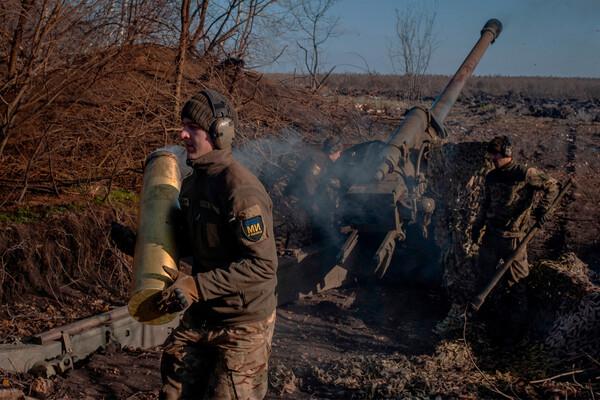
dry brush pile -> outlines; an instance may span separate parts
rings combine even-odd
[[[136,202],[141,183],[144,160],[150,152],[167,144],[177,143],[180,124],[178,112],[174,112],[174,80],[176,51],[166,46],[130,43],[117,48],[75,57],[62,69],[57,67],[50,76],[40,75],[24,84],[21,75],[11,81],[8,65],[0,63],[0,73],[5,83],[2,99],[18,100],[14,91],[21,87],[24,94],[11,124],[4,127],[0,174],[0,258],[2,265],[0,296],[6,305],[19,300],[22,293],[41,296],[61,305],[71,289],[85,293],[95,286],[114,289],[105,293],[110,305],[124,304],[129,282],[128,260],[106,238],[113,220],[135,228]],[[330,131],[339,129],[349,117],[362,122],[354,109],[337,100],[324,100],[301,88],[287,88],[259,74],[208,55],[201,57],[191,55],[184,72],[182,99],[187,97],[208,86],[228,94],[233,100],[240,116],[240,127],[234,146],[243,150],[253,146],[254,161],[260,168],[281,171],[290,165],[284,160],[275,158],[268,149],[274,144],[285,144],[284,132],[293,132],[299,139],[318,143]],[[97,311],[93,306],[78,317]],[[59,87],[53,84],[55,79],[66,84]]]

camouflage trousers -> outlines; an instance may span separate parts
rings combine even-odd
[[[178,399],[224,399],[241,400],[264,399],[268,385],[268,364],[275,321],[275,312],[268,318],[261,321],[219,327],[198,325],[184,315],[181,323],[171,334],[166,342],[161,361],[161,373],[163,384],[159,398],[167,400]]]

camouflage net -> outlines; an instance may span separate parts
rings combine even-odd
[[[560,316],[556,321],[544,343],[550,348],[565,355],[577,355],[583,352],[595,356],[600,354],[600,319],[600,290],[596,289],[596,291],[584,297],[579,303],[573,312]]]
[[[433,151],[430,163],[430,172],[433,192],[437,194],[438,214],[436,226],[436,239],[444,251],[444,272],[443,283],[453,304],[446,318],[437,325],[436,331],[443,336],[458,334],[462,328],[462,316],[467,302],[476,294],[478,274],[476,259],[477,250],[470,241],[471,225],[478,211],[487,167],[483,163],[484,145],[478,142],[466,143],[447,143]],[[587,354],[597,360],[600,352],[600,287],[592,283],[599,280],[595,273],[573,253],[566,253],[556,261],[542,260],[533,266],[531,274],[524,282],[528,289],[530,322],[530,336],[543,344],[544,352],[556,359],[579,356]],[[445,179],[435,179],[441,175]]]
[[[592,282],[590,278],[594,274],[574,253],[566,253],[558,261],[543,260],[534,268],[528,281],[533,303],[548,323],[542,325],[547,327],[544,340],[544,344],[551,353],[562,358],[566,357],[570,358],[587,354],[594,358],[600,355],[600,297],[600,288]]]
[[[435,222],[435,236],[437,242],[443,250],[443,285],[454,302],[463,303],[469,300],[475,293],[475,285],[478,279],[474,249],[470,241],[471,224],[478,212],[485,174],[488,169],[484,162],[485,144],[480,142],[448,143],[433,149],[428,172],[432,183],[431,191],[436,194],[435,198],[437,206]]]

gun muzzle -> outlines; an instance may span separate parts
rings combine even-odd
[[[503,27],[501,22],[497,19],[491,19],[486,22],[486,23],[482,29],[481,34],[483,35],[486,31],[491,33],[493,36],[492,43],[497,39],[501,32]]]
[[[472,74],[475,68],[490,44],[496,40],[502,31],[502,23],[496,19],[489,19],[481,30],[481,36],[447,85],[434,102],[429,112],[419,107],[415,107],[409,111],[401,124],[391,135],[387,143],[388,147],[382,161],[374,172],[375,181],[382,181],[387,174],[394,170],[393,166],[397,165],[400,160],[401,154],[400,148],[404,145],[409,150],[418,150],[422,145],[424,141],[431,139],[427,133],[428,128],[432,122],[442,127],[450,110],[455,103],[467,80]]]

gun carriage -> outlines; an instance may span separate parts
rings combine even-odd
[[[347,150],[340,161],[345,167],[345,175],[341,177],[347,188],[341,210],[342,223],[347,226],[345,244],[332,249],[316,245],[280,259],[278,278],[278,303],[283,304],[307,295],[341,286],[353,275],[364,273],[365,255],[377,277],[383,277],[390,267],[398,243],[415,243],[423,249],[430,245],[430,221],[435,208],[435,202],[428,191],[427,171],[428,157],[433,145],[441,143],[447,135],[443,124],[467,80],[488,47],[498,36],[503,28],[499,20],[491,19],[483,27],[480,38],[455,74],[430,109],[415,106],[407,112],[404,119],[386,142],[376,141],[359,144]],[[128,308],[124,307],[34,336],[25,343],[0,345],[0,368],[9,371],[26,372],[34,368],[48,376],[72,368],[74,362],[113,342],[143,348],[155,346],[166,338],[169,327],[177,324],[172,315],[162,316],[153,312],[151,300],[167,281],[158,267],[150,270],[140,269],[135,272],[133,296]],[[156,223],[172,226],[168,207],[177,197],[180,175],[171,159],[168,169],[151,167],[168,161],[173,157],[161,153],[147,169],[145,179],[149,181],[144,198],[144,208],[150,210],[159,209],[163,216],[158,222],[150,220],[139,236],[137,264],[158,266],[176,263],[177,255],[171,241],[172,233],[157,228]],[[157,260],[154,264],[141,261],[145,254]],[[406,258],[397,264],[407,263]]]

